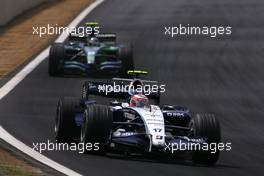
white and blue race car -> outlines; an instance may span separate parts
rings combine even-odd
[[[199,114],[192,116],[189,110],[185,106],[169,105],[160,106],[150,103],[151,99],[159,98],[159,95],[155,95],[151,94],[146,96],[141,93],[137,93],[132,95],[123,94],[126,101],[110,101],[110,105],[102,105],[97,103],[86,96],[80,99],[76,98],[66,98],[60,99],[57,107],[57,111],[55,127],[56,139],[59,142],[71,142],[76,141],[82,143],[98,143],[100,149],[92,152],[102,153],[117,152],[146,154],[151,155],[163,154],[172,156],[187,155],[191,156],[193,162],[196,163],[212,165],[217,162],[219,155],[219,151],[214,152],[201,150],[198,146],[209,145],[213,143],[218,144],[221,139],[220,125],[216,118],[212,115],[208,114],[203,115]],[[96,88],[102,83],[92,82],[85,90],[91,94],[95,93]],[[108,96],[121,98],[122,94],[114,93]],[[180,145],[189,146],[195,146],[195,149],[191,148],[180,149]],[[144,81],[137,79],[131,80],[131,86],[137,81]]]

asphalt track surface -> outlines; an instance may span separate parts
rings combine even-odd
[[[253,0],[249,1],[245,0],[234,1],[228,0],[217,1],[207,0],[154,0],[150,1],[140,0],[127,1],[121,0],[113,0],[105,2],[94,10],[84,21],[99,21],[104,31],[117,33],[120,41],[130,42],[134,43],[135,63],[137,68],[147,69],[150,73],[147,78],[161,81],[167,85],[166,92],[162,97],[162,104],[168,103],[185,105],[195,112],[208,112],[215,113],[221,122],[223,139],[224,142],[232,142],[232,150],[228,152],[223,152],[218,163],[215,167],[194,166],[187,163],[160,163],[117,158],[113,158],[89,155],[81,155],[76,152],[45,152],[44,154],[54,160],[82,174],[89,175],[199,175],[263,175],[264,151],[264,110],[263,106],[264,100],[264,53],[264,20],[264,2]],[[19,139],[30,146],[35,142],[54,140],[53,131],[55,108],[59,96],[79,96],[84,78],[50,78],[47,73],[47,61],[45,61],[37,68],[9,94],[0,103],[0,122],[4,128]],[[193,25],[222,26],[232,26],[232,35],[216,38],[193,36],[187,36],[173,39],[165,36],[163,27],[167,25],[176,26],[181,23]]]

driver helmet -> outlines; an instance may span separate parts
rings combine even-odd
[[[141,94],[135,94],[137,95],[133,95],[130,100],[130,106],[135,107],[144,107],[149,105],[149,101],[147,97],[145,95]]]
[[[128,91],[129,95],[132,95],[130,96],[138,94],[143,94],[143,83],[139,80],[134,80],[130,85]]]
[[[91,37],[93,38],[90,38],[88,42],[90,44],[88,45],[95,46],[99,45],[99,40],[95,37]]]

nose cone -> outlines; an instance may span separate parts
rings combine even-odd
[[[165,143],[165,139],[163,135],[152,135],[152,145],[156,147],[164,147]]]

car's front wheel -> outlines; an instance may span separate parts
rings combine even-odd
[[[84,120],[81,129],[81,137],[80,141],[86,145],[88,143],[99,146],[98,148],[95,148],[90,152],[104,154],[106,150],[107,144],[108,144],[111,130],[113,118],[112,113],[109,108],[110,107],[94,104],[96,105],[88,105],[87,108],[84,113]],[[88,152],[87,149],[86,152]]]
[[[73,142],[74,138],[78,138],[78,136],[80,133],[80,127],[77,126],[75,122],[75,115],[76,109],[80,106],[80,102],[78,98],[74,98],[66,97],[68,98],[63,98],[59,100],[57,107],[57,110],[55,120],[55,138],[57,142]]]

